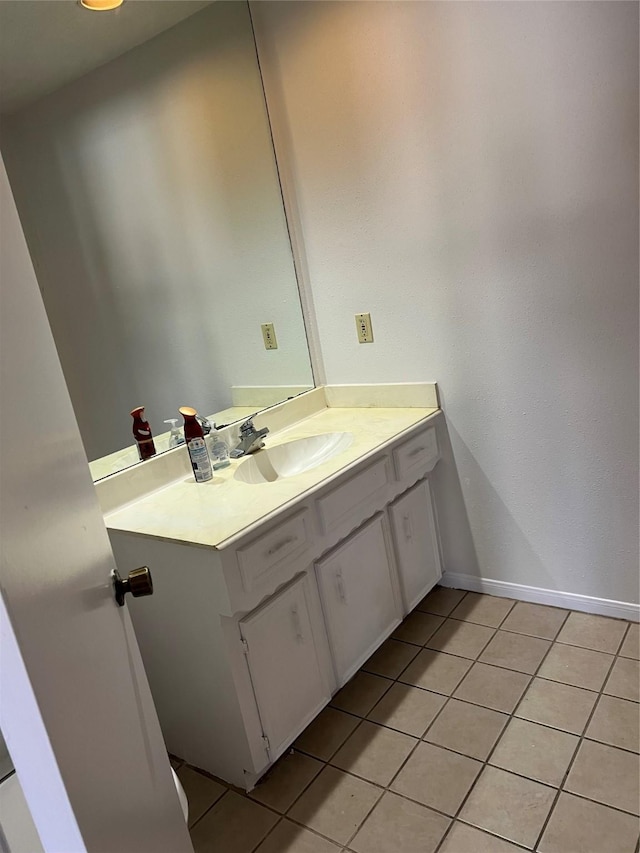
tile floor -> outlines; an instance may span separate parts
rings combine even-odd
[[[196,853],[442,853],[514,853],[525,850],[547,853],[638,853],[640,801],[639,633],[638,624],[437,587],[348,683],[248,797],[173,759],[190,802],[190,829]]]

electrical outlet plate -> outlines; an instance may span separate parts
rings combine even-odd
[[[364,343],[373,342],[373,336],[370,313],[364,313],[356,314],[355,318],[359,343]]]
[[[261,326],[265,349],[270,350],[278,349],[278,346],[273,323],[263,323]]]

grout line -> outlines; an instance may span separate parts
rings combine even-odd
[[[355,832],[350,836],[347,842],[346,846],[348,847],[358,833],[362,828],[369,817],[377,806],[381,799],[384,795],[384,793],[391,790],[391,786],[413,755],[422,741],[422,738],[417,738],[416,742],[411,750],[389,781],[376,801],[366,814],[363,819],[356,828]],[[414,657],[410,663],[400,672],[398,676],[394,679],[395,683],[398,683],[398,679],[407,668],[418,656],[419,652]],[[433,630],[425,642],[428,642],[431,638],[436,632],[445,622],[444,621]],[[446,705],[450,697],[447,697],[447,700],[444,702],[442,707],[429,725],[431,725]],[[451,816],[447,815],[435,809],[431,810],[441,814],[451,821]],[[466,596],[466,592],[465,594],[454,606],[452,610],[459,605]],[[423,807],[425,807],[424,803],[418,803]],[[429,727],[429,726],[426,727],[425,734]],[[444,620],[446,621],[447,617],[445,615]],[[411,798],[405,797],[406,800]],[[423,644],[422,648],[426,647]],[[371,784],[376,784],[374,783],[368,782]],[[395,791],[391,793],[398,793]],[[373,710],[373,707],[369,712]],[[349,775],[355,775],[354,773]],[[349,772],[347,771],[341,771],[344,772]],[[464,676],[462,676],[461,681]]]
[[[224,800],[224,799],[230,791],[232,789],[227,789],[224,793],[211,804],[195,822],[192,825],[188,827],[190,834],[194,829],[213,808]]]
[[[460,815],[476,787],[480,778],[484,773],[485,769],[490,766],[489,762],[501,741],[511,722],[514,718],[514,715],[537,673],[542,666],[553,645],[552,641],[548,648],[534,671],[530,676],[528,684],[514,705],[512,710],[508,715],[508,719],[499,736],[487,755],[480,770],[459,806],[455,816],[456,820]],[[438,852],[444,841],[444,837],[434,852]],[[569,614],[567,613],[562,624],[563,626]],[[536,782],[528,777],[520,777]],[[553,803],[549,812],[550,815],[553,808]]]
[[[283,821],[283,817],[280,815],[280,820],[276,821],[276,822],[262,839],[254,846],[249,849],[251,850],[246,853],[254,853],[263,843],[270,836],[274,833],[276,829]]]
[[[609,678],[615,662],[617,655],[614,655],[604,678],[596,699],[577,743],[571,759],[566,769],[549,812],[538,836],[534,849],[539,846],[559,800],[561,793],[571,793],[564,788],[566,782],[575,763],[579,752],[584,742],[585,735],[596,711],[598,707],[603,690]],[[591,798],[582,798],[587,799],[592,802]]]
[[[563,793],[571,796],[586,802],[606,808],[616,812],[616,813],[635,818],[637,820],[639,819],[639,815],[621,808],[619,806],[613,805],[599,801],[585,795],[563,789],[558,792]]]
[[[519,850],[527,851],[527,853],[531,853],[532,849],[512,840],[471,823],[465,820],[458,818],[452,820],[451,825],[439,843],[438,847],[435,849],[434,853],[441,849],[454,827],[458,824],[471,828],[483,834],[487,835],[488,838],[495,839],[514,846]]]
[[[444,711],[452,697],[453,692],[456,690],[480,655],[494,636],[498,629],[493,629],[491,636],[482,648],[478,653],[475,659],[473,659],[470,667],[461,677],[457,684],[454,686],[449,694],[435,694],[438,695],[445,695],[446,697],[445,701],[442,706],[427,726],[421,737],[417,741],[413,748],[406,757],[392,777],[385,789],[387,791],[391,790],[391,787],[400,774],[411,759],[421,743],[424,743],[424,737],[439,717]],[[448,833],[454,821],[455,817],[447,814],[417,801],[398,792],[392,791],[400,796],[404,796],[405,799],[410,800],[417,803],[424,808],[429,808],[439,814],[441,814],[451,821],[446,833],[438,846],[440,845]],[[379,801],[380,797],[369,811],[367,815],[350,838],[348,844],[350,844],[354,837],[360,830]],[[441,623],[430,635],[426,642],[429,642],[437,632],[445,624],[446,619],[451,617],[445,617],[445,622]],[[396,682],[416,658],[417,654],[414,658],[396,678]],[[481,768],[478,773],[471,787],[472,789],[483,768]],[[510,608],[503,618],[503,622],[507,617],[512,608]],[[463,596],[454,608],[458,606],[466,596]],[[472,761],[478,761],[478,759],[473,759],[468,756],[463,756]],[[446,654],[445,652],[441,652],[438,650],[430,650],[439,653]],[[447,750],[454,754],[458,754],[451,750]],[[426,691],[429,692],[436,693],[436,691]],[[491,626],[482,626],[486,628]],[[465,660],[469,660],[468,658],[464,658]],[[515,601],[512,606],[515,606]],[[461,620],[453,620],[456,621],[463,621]],[[423,648],[427,647],[423,645]]]

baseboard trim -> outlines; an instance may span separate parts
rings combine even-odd
[[[528,602],[564,608],[637,622],[640,621],[640,604],[600,598],[524,585],[458,573],[445,572],[439,582],[442,586],[510,598]]]

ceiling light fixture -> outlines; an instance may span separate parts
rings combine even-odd
[[[87,9],[95,11],[109,11],[117,8],[123,4],[124,0],[79,0],[80,5]]]

